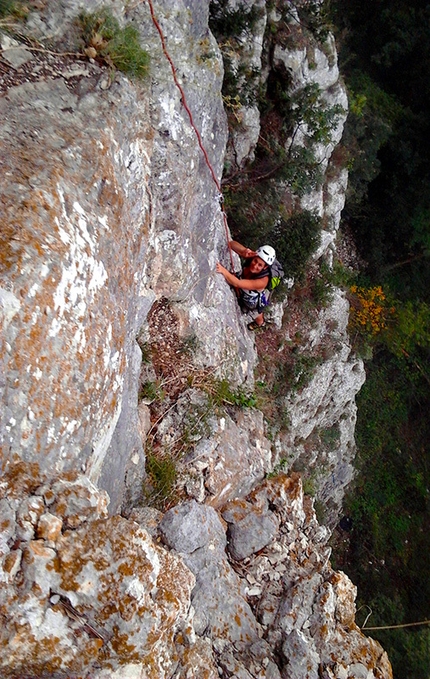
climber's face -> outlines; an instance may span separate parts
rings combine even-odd
[[[249,267],[252,274],[257,274],[261,272],[266,266],[265,262],[258,256],[254,256],[249,266]]]

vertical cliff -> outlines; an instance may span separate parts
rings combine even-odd
[[[233,293],[214,269],[217,259],[227,262],[227,241],[218,188],[225,162],[239,170],[253,157],[261,130],[258,105],[241,102],[237,126],[230,129],[221,91],[224,71],[222,50],[209,29],[209,0],[46,2],[32,5],[24,24],[12,17],[2,32],[2,50],[0,156],[4,179],[1,206],[1,366],[2,414],[1,555],[2,676],[117,678],[219,677],[391,677],[388,660],[379,645],[364,636],[354,622],[354,587],[345,576],[330,569],[329,529],[319,526],[297,471],[313,478],[315,496],[330,506],[332,523],[353,469],[355,396],[364,378],[362,363],[352,354],[347,332],[348,304],[341,289],[335,289],[326,304],[303,316],[292,297],[274,305],[272,341],[250,335]],[[337,71],[335,47],[329,36],[322,46],[302,28],[299,9],[281,1],[274,9],[261,0],[245,6],[258,8],[258,19],[232,56],[234,68],[251,63],[257,88],[266,86],[273,70],[287,73],[291,93],[316,83],[327,105],[341,110],[328,136],[314,147],[322,179],[300,195],[286,190],[285,201],[318,213],[323,229],[311,266],[322,259],[333,265],[347,175],[329,163],[341,135],[348,102]],[[319,357],[307,383],[287,384],[276,404],[289,424],[281,429],[254,397],[255,380],[269,384],[274,366],[290,360],[292,347],[297,355]],[[116,69],[100,30],[107,16],[114,26],[136,28],[141,48],[151,57],[147,78],[135,79]],[[154,469],[173,463],[176,478],[162,514]],[[307,131],[303,125],[287,142],[292,149],[302,148]],[[92,33],[85,36],[83,9],[96,19]],[[206,163],[193,126],[198,130],[211,167]],[[266,478],[280,467],[293,475]],[[234,2],[224,10],[244,9]]]

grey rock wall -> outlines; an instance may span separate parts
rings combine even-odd
[[[81,469],[110,492],[112,510],[118,509],[126,494],[130,501],[138,494],[143,473],[143,448],[137,430],[138,348],[134,341],[155,298],[164,293],[177,302],[186,326],[202,338],[211,337],[211,346],[201,342],[201,362],[227,372],[236,382],[251,376],[255,357],[251,341],[239,328],[234,299],[213,273],[218,250],[226,247],[216,186],[211,180],[153,26],[146,5],[139,4],[127,11],[120,1],[111,7],[120,20],[134,22],[142,28],[142,40],[152,56],[151,79],[138,86],[117,72],[113,78],[96,63],[31,53],[22,74],[12,66],[0,104],[2,109],[1,157],[4,176],[16,179],[3,186],[1,292],[3,323],[2,346],[2,434],[4,462],[16,456],[39,463],[42,470]],[[167,12],[162,3],[156,6],[177,68],[216,174],[221,172],[226,130],[220,94],[222,66],[215,42],[207,30],[208,2],[194,7],[179,2]],[[64,8],[50,2],[29,17],[27,31],[35,31],[39,39],[55,37],[61,47],[76,30],[74,22],[83,3],[71,2]]]
[[[344,487],[351,478],[354,447],[355,395],[363,381],[363,365],[353,356],[346,331],[348,305],[340,290],[309,331],[303,348],[318,351],[330,333],[336,335],[335,351],[317,370],[308,388],[284,398],[291,424],[288,434],[271,436],[261,411],[224,402],[213,409],[178,463],[180,501],[165,513],[135,505],[141,502],[146,444],[172,455],[191,413],[206,411],[219,377],[252,390],[258,354],[232,291],[214,271],[216,260],[229,263],[218,189],[209,172],[150,15],[149,3],[114,0],[108,5],[121,24],[132,21],[151,57],[150,76],[139,84],[97,61],[62,54],[76,49],[78,12],[103,7],[101,0],[47,0],[32,9],[16,45],[1,37],[8,70],[0,79],[0,161],[4,178],[0,208],[0,311],[1,469],[0,595],[2,676],[102,679],[213,679],[220,676],[248,679],[291,679],[295,677],[392,677],[384,651],[355,626],[354,587],[343,574],[334,573],[329,563],[328,529],[319,526],[298,476],[264,480],[279,461],[325,470],[317,480],[317,495],[338,512]],[[221,94],[223,67],[219,49],[208,28],[209,0],[158,0],[153,7],[217,179],[221,178],[227,143],[227,125]],[[333,258],[347,177],[343,172],[300,200],[325,218],[318,257]],[[313,53],[317,68],[310,70],[307,51],[291,55],[281,48],[274,57],[290,70],[295,86],[314,78],[334,101],[345,102],[334,54]],[[234,130],[235,163],[252,156],[259,131],[258,111],[244,107],[242,129]],[[264,12],[245,58],[259,66],[266,16]],[[160,382],[160,411],[138,395],[145,378]],[[318,151],[325,167],[343,131],[341,119],[330,143]],[[328,449],[321,446],[319,431],[338,427],[339,435]],[[24,34],[49,45],[48,52],[32,50]],[[146,344],[155,347],[151,364],[141,366]],[[277,308],[277,328],[282,328],[283,305]]]
[[[328,678],[365,676],[369,679],[392,679],[389,661],[378,643],[364,636],[355,623],[355,588],[344,574],[334,572],[329,564],[328,530],[318,525],[311,505],[304,497],[299,476],[279,476],[259,486],[246,499],[228,502],[219,514],[212,508],[192,500],[172,508],[162,516],[136,511],[133,519],[107,515],[107,496],[81,475],[49,481],[32,465],[11,466],[0,487],[1,528],[0,533],[0,612],[2,616],[0,662],[2,677],[113,679],[121,677],[153,679],[235,677],[255,679],[317,678],[322,670]]]

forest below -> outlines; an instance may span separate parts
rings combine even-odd
[[[336,0],[325,7],[337,39],[341,69],[347,84],[350,107],[343,143],[349,169],[349,186],[343,226],[351,230],[365,265],[354,288],[362,315],[356,323],[355,349],[366,359],[367,382],[358,396],[357,461],[358,474],[345,504],[348,531],[335,550],[336,565],[346,571],[358,587],[358,624],[363,624],[370,612],[366,627],[398,626],[430,620],[430,418],[429,357],[430,335],[430,142],[430,3],[414,0]],[[395,679],[428,679],[430,675],[430,630],[429,623],[368,632],[382,643],[392,661]]]

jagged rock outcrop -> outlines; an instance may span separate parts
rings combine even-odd
[[[363,364],[352,355],[347,333],[348,304],[339,290],[304,335],[302,350],[326,352],[307,387],[283,398],[290,425],[287,432],[271,431],[261,411],[213,396],[219,377],[252,390],[257,359],[256,347],[229,287],[214,271],[216,260],[227,258],[226,238],[218,195],[152,21],[148,2],[110,1],[109,8],[121,25],[133,23],[152,59],[149,79],[138,83],[84,55],[78,13],[103,8],[103,0],[47,0],[34,6],[14,40],[2,35],[2,56],[7,68],[1,79],[0,113],[6,122],[0,132],[0,162],[2,166],[0,304],[2,325],[0,363],[2,469],[0,551],[1,673],[6,677],[113,679],[213,679],[220,676],[248,679],[285,679],[325,677],[391,679],[390,666],[380,646],[363,635],[354,623],[354,587],[345,575],[333,572],[329,563],[328,529],[319,526],[297,476],[264,480],[277,464],[315,467],[315,493],[337,513],[345,484],[351,479],[355,414],[354,396],[363,382]],[[157,0],[153,6],[216,176],[220,179],[229,134],[221,94],[223,67],[220,51],[208,27],[209,0]],[[292,84],[317,82],[328,101],[347,104],[338,76],[334,44],[327,54],[313,46],[311,69],[308,50],[275,49],[271,56],[290,73]],[[178,459],[180,502],[164,514],[141,506],[146,447]],[[348,175],[341,171],[332,173],[319,188],[300,197],[301,205],[317,211],[325,225],[317,256],[332,259]],[[242,128],[235,129],[227,153],[228,162],[243,165],[253,154],[260,130],[257,106],[242,109]],[[258,0],[261,16],[244,57],[268,75],[262,47],[268,12],[265,1]],[[341,116],[330,141],[317,149],[324,170],[343,131]],[[142,397],[144,381],[153,382],[163,398]],[[290,327],[282,326],[283,305],[278,305],[276,325],[288,343]],[[149,345],[150,363],[141,364]]]
[[[98,490],[87,478],[76,476],[49,482],[39,475],[36,465],[19,464],[11,468],[1,486],[1,596],[1,677],[45,677],[86,676],[93,664],[113,672],[121,666],[137,663],[148,678],[170,676],[176,664],[175,634],[188,624],[189,598],[196,580],[178,556],[157,546],[146,531],[133,522],[119,516],[107,517],[107,493]]]
[[[0,579],[2,583],[0,599],[1,629],[1,669],[3,677],[95,677],[99,679],[124,676],[162,679],[175,676],[212,679],[218,675],[273,679],[284,677],[318,677],[321,669],[327,677],[390,677],[389,663],[380,645],[364,636],[355,623],[355,588],[343,573],[335,573],[329,564],[328,530],[318,525],[310,502],[305,500],[299,477],[280,476],[263,483],[244,500],[227,503],[219,514],[209,506],[191,500],[155,517],[137,513],[134,520],[107,516],[107,496],[82,475],[50,481],[40,475],[35,464],[13,466],[1,485]],[[153,538],[145,528],[145,521],[152,523]],[[169,549],[160,546],[157,534]]]

